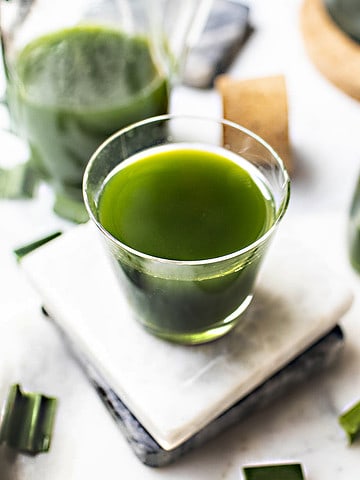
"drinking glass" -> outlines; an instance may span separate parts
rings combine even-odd
[[[164,115],[140,122],[119,131],[102,144],[90,159],[84,174],[83,191],[85,203],[91,220],[97,226],[113,264],[122,289],[137,319],[150,333],[171,341],[186,344],[204,343],[222,336],[235,326],[252,299],[255,279],[267,248],[287,208],[290,191],[289,178],[282,161],[274,150],[258,136],[240,126],[225,120],[181,115]],[[165,151],[174,147],[195,148],[204,152],[215,151],[228,158],[240,163],[245,161],[253,175],[260,181],[271,198],[273,213],[271,220],[263,234],[251,243],[225,255],[197,260],[175,260],[153,256],[138,250],[114,237],[104,226],[100,219],[99,204],[104,186],[115,169],[135,155],[145,158],[161,148]],[[135,222],[141,222],[142,218],[135,218]],[[232,235],[231,231],[222,235]]]

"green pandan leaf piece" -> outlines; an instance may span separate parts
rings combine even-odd
[[[53,208],[54,212],[61,217],[71,221],[75,223],[84,223],[89,220],[89,216],[86,209],[85,204],[81,201],[75,200],[70,198],[65,195],[57,194],[55,200]]]
[[[21,163],[10,169],[0,168],[0,198],[7,199],[14,199],[33,198],[39,183],[40,179],[39,175],[34,171],[29,162]]]
[[[15,384],[10,389],[4,408],[0,426],[0,443],[6,443],[8,447],[12,448],[20,452],[34,455],[39,453],[48,451],[50,446],[57,403],[55,398],[45,396],[38,393],[23,393],[19,384]]]
[[[296,463],[292,464],[285,464],[263,465],[251,466],[243,467],[243,471],[245,480],[304,480],[304,477],[301,465],[302,464]]]
[[[13,251],[18,261],[20,261],[24,256],[43,245],[61,235],[62,233],[63,232],[57,231],[47,236],[30,243],[25,245],[18,248]]]
[[[355,404],[339,416],[339,422],[342,427],[345,431],[349,440],[350,445],[358,438],[360,438],[360,401]]]

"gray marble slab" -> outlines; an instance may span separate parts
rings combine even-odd
[[[237,1],[227,0],[214,0],[211,10],[203,31],[197,42],[190,50],[187,56],[183,73],[183,83],[189,86],[199,88],[208,88],[212,86],[216,76],[226,71],[251,33],[252,29],[249,22],[249,7]]]
[[[163,449],[136,418],[106,380],[91,363],[66,336],[65,332],[52,320],[69,346],[73,355],[79,362],[96,391],[121,430],[136,456],[146,465],[153,467],[162,467],[175,461],[187,453],[200,446],[248,416],[254,414],[278,398],[293,387],[301,384],[327,367],[336,359],[344,344],[344,336],[341,328],[337,326],[330,332],[283,368],[278,371],[261,385],[233,405],[192,437],[174,449],[168,450]],[[44,314],[48,315],[45,309]]]

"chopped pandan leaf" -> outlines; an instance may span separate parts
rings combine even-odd
[[[10,169],[0,168],[0,198],[7,199],[15,199],[30,198],[34,197],[35,192],[40,180],[40,178],[31,166],[29,162],[21,163]]]
[[[19,262],[24,256],[43,245],[61,235],[63,233],[59,231],[57,231],[47,236],[30,243],[20,247],[14,250],[14,253],[17,258]]]
[[[57,403],[55,398],[45,396],[38,393],[23,393],[19,385],[16,384],[11,387],[6,401],[2,419],[0,426],[0,443],[6,443],[8,447],[12,448],[20,452],[34,455],[39,453],[49,451]]]
[[[339,422],[342,427],[345,431],[347,435],[350,445],[359,437],[360,439],[360,401],[342,413],[339,417]]]
[[[74,200],[61,195],[57,195],[53,209],[55,213],[61,217],[71,221],[75,223],[84,223],[88,221],[89,217],[85,206],[83,202]]]
[[[294,464],[286,464],[264,465],[251,466],[243,467],[244,476],[245,480],[304,480],[304,477],[301,465],[302,464],[296,463]]]

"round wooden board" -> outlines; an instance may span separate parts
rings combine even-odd
[[[312,61],[323,75],[330,81],[343,91],[355,99],[360,100],[360,44],[353,40],[338,27],[329,14],[322,0],[304,0],[301,10],[300,19],[302,32],[304,39],[306,49]]]

